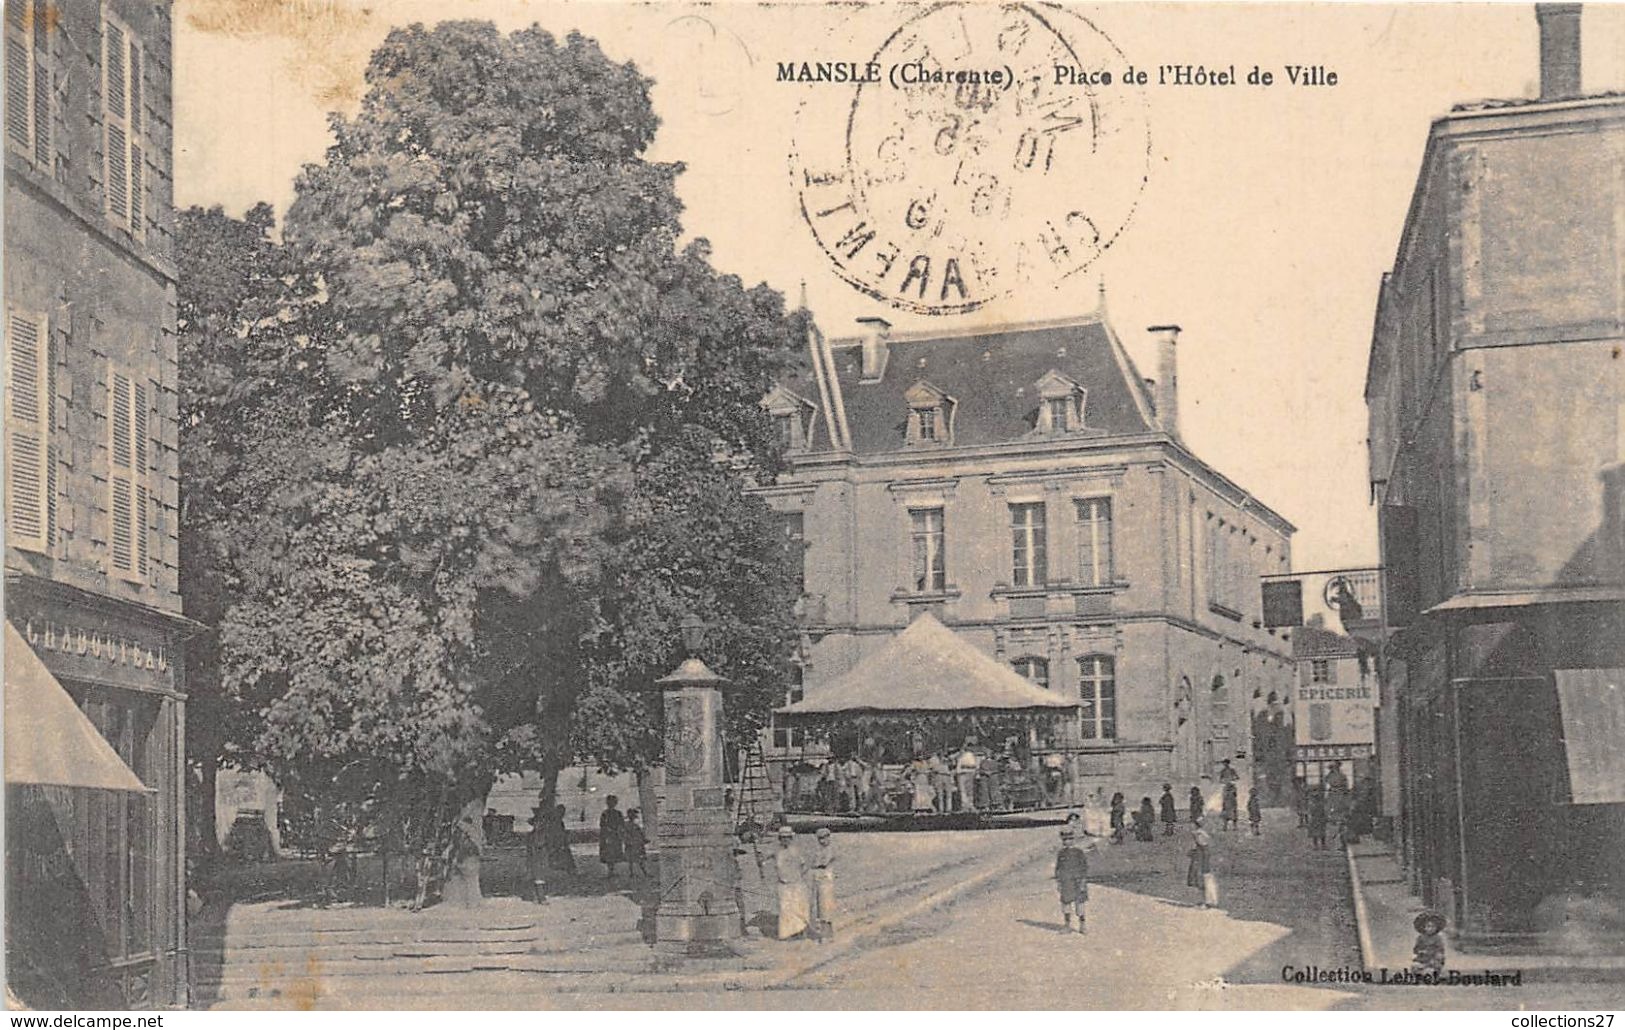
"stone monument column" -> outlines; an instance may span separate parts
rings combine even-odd
[[[654,684],[663,692],[665,795],[659,815],[658,834],[661,901],[655,917],[657,951],[690,956],[727,956],[735,953],[728,943],[739,938],[739,915],[735,894],[737,873],[733,855],[733,828],[726,800],[723,769],[722,692],[729,682],[711,671],[696,655],[704,628],[695,616],[685,617],[682,629],[688,657],[677,669]]]

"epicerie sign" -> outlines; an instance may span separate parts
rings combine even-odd
[[[1373,711],[1376,700],[1373,680],[1368,676],[1358,676],[1354,683],[1304,683],[1299,685],[1294,700],[1295,742],[1300,748],[1312,745],[1370,744],[1375,740]],[[1343,663],[1351,673],[1354,662]]]

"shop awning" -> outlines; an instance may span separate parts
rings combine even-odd
[[[147,792],[147,788],[93,725],[9,620],[4,630],[4,770],[6,783]]]
[[[776,710],[785,716],[814,716],[847,713],[929,713],[960,714],[1004,712],[1053,713],[1077,708],[1077,701],[1043,689],[975,647],[929,614],[923,614],[897,636],[842,675],[813,692],[804,701]]]
[[[1576,804],[1625,803],[1625,749],[1619,745],[1625,738],[1625,669],[1560,669],[1555,672],[1572,798]]]
[[[1605,603],[1625,601],[1625,592],[1616,587],[1557,587],[1531,591],[1507,591],[1460,593],[1426,610],[1423,615],[1442,615],[1547,604]]]

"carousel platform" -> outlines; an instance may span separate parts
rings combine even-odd
[[[828,828],[835,832],[909,832],[922,831],[1012,829],[1056,825],[1062,823],[1072,808],[1067,806],[998,812],[963,812],[947,814],[879,813],[849,814],[789,813],[784,818],[799,832],[814,832],[820,828]]]

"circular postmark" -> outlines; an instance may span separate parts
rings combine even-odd
[[[1101,80],[1126,68],[1126,58],[1105,34],[1081,16],[1048,5],[955,3],[933,5],[895,30],[858,75],[850,104],[829,103],[836,93],[822,90],[803,104],[791,164],[803,218],[840,277],[862,292],[902,310],[931,315],[965,313],[1025,286],[1052,286],[1090,266],[1126,227],[1147,179],[1150,146],[1144,93],[1135,86]]]

